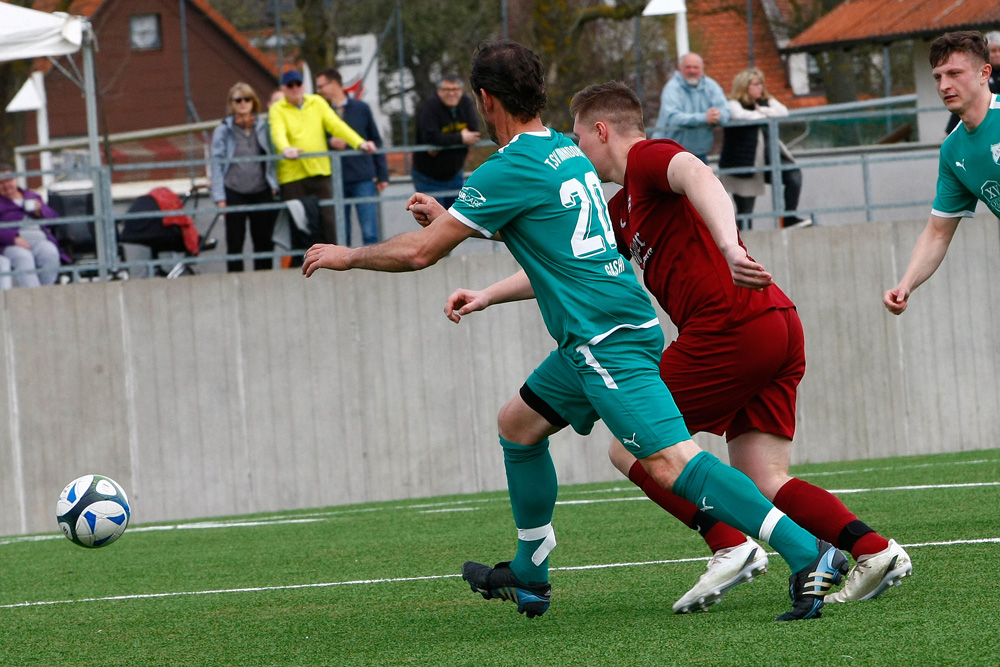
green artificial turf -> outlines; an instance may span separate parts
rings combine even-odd
[[[197,528],[132,526],[119,541],[102,549],[84,550],[53,534],[52,539],[0,538],[0,665],[752,665],[845,665],[996,664],[995,645],[1000,629],[991,565],[1000,560],[1000,450],[806,466],[792,472],[837,493],[861,519],[908,547],[915,574],[876,601],[826,607],[820,620],[780,624],[771,620],[787,608],[787,565],[773,555],[768,575],[734,590],[708,612],[675,617],[670,607],[703,573],[708,552],[700,538],[646,500],[627,482],[561,488],[554,521],[559,545],[552,555],[553,603],[542,619],[526,620],[510,602],[481,600],[458,576],[463,560],[497,561],[513,556],[515,532],[504,492],[213,520]]]

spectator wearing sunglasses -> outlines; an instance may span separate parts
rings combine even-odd
[[[282,157],[277,166],[277,175],[283,200],[298,199],[310,194],[321,200],[332,199],[331,164],[328,156],[301,156],[328,152],[327,134],[344,140],[351,148],[371,154],[376,150],[375,142],[365,140],[334,112],[325,99],[318,95],[304,93],[302,74],[296,71],[288,71],[280,78],[284,97],[273,105],[268,112],[273,146]],[[322,206],[321,210],[322,226],[326,243],[337,243],[335,213],[332,206]]]
[[[274,161],[232,161],[233,158],[245,158],[273,154],[267,116],[261,113],[260,100],[252,87],[243,82],[238,82],[229,89],[227,100],[227,115],[213,133],[211,156],[227,162],[213,162],[211,166],[211,191],[213,199],[218,207],[272,203],[279,187]],[[273,210],[226,212],[225,217],[227,255],[243,253],[248,223],[254,253],[273,252],[272,234],[277,211]],[[226,269],[230,272],[244,271],[244,259],[228,260]],[[271,269],[272,258],[256,258],[254,262],[254,270]]]

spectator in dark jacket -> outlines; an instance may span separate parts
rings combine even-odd
[[[358,99],[350,98],[344,89],[342,77],[338,70],[331,68],[320,73],[316,79],[317,91],[349,126],[365,139],[373,141],[377,148],[383,148],[383,141],[369,105]],[[344,196],[348,198],[361,197],[373,197],[388,185],[389,177],[385,154],[351,156],[342,158]],[[376,202],[354,203],[364,246],[379,242],[377,207]],[[344,244],[349,246],[351,242],[351,226],[350,205],[344,211],[346,226]],[[343,139],[332,136],[328,139],[332,150],[344,150],[349,148]]]
[[[11,165],[0,164],[0,222],[7,223],[25,220],[29,222],[20,226],[0,228],[0,254],[10,262],[4,269],[16,271],[40,269],[40,272],[14,276],[16,284],[23,287],[36,287],[40,285],[51,285],[56,281],[61,260],[69,262],[69,258],[62,256],[55,238],[46,227],[32,221],[58,217],[58,213],[45,204],[36,193],[19,188]]]
[[[728,105],[731,119],[735,121],[758,120],[787,117],[788,109],[770,94],[766,87],[763,73],[757,68],[742,71],[735,75]],[[761,167],[769,164],[771,139],[768,125],[758,124],[724,127],[724,139],[718,167],[725,169],[740,167]],[[771,171],[749,171],[723,174],[720,179],[735,201],[739,230],[751,229],[751,222],[748,215],[753,212],[756,197],[764,194],[764,185],[771,183]],[[781,170],[785,210],[793,211],[797,209],[802,186],[802,174],[798,168]],[[805,226],[813,223],[811,218],[802,219],[794,215],[781,217],[780,224],[782,228]],[[780,161],[787,164],[796,162],[787,147],[778,139]]]
[[[462,148],[449,148],[415,153],[412,171],[414,186],[417,191],[433,195],[447,209],[456,199],[456,194],[437,196],[437,193],[458,191],[464,186],[464,165],[468,152],[468,147],[477,143],[480,139],[478,114],[472,99],[463,93],[463,82],[456,74],[446,74],[438,83],[436,95],[424,101],[418,108],[416,138],[418,144],[428,144],[445,147],[458,146]]]

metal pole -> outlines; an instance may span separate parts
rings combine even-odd
[[[182,53],[182,61],[186,116],[185,120],[189,122],[193,119],[195,122],[200,120],[194,108],[191,95],[189,67],[188,48],[186,21],[186,4],[187,0],[179,0],[180,12],[181,45]]]
[[[884,97],[887,98],[891,96],[891,76],[890,53],[889,44],[883,45],[884,88]],[[887,127],[887,133],[893,132],[893,117],[890,109],[886,119]]]
[[[90,176],[93,188],[94,222],[95,243],[98,255],[98,274],[101,280],[106,280],[108,261],[117,256],[109,241],[115,236],[104,232],[114,229],[113,211],[109,199],[105,201],[102,173],[101,155],[97,130],[98,122],[96,81],[94,56],[95,40],[91,24],[87,21],[84,25],[83,58],[85,101],[88,134],[88,144],[90,167]],[[107,172],[107,189],[110,190],[111,173],[109,168]]]
[[[403,36],[402,13],[402,5],[401,0],[397,0],[396,4],[397,26],[397,44],[399,67],[398,75],[399,79],[402,132],[403,146],[409,146],[408,120],[406,106],[406,95],[404,74],[405,62],[403,50],[404,46]]]
[[[635,15],[635,47],[636,69],[636,94],[640,102],[643,98],[642,62],[641,29],[641,14]]]
[[[748,68],[754,68],[754,49],[753,26],[753,0],[747,0],[747,15],[748,45],[749,63]]]
[[[509,37],[508,14],[508,7],[507,0],[501,0],[502,23],[503,33],[503,39],[508,41]]]
[[[275,37],[277,60],[277,66],[279,74],[279,79],[283,72],[282,49],[281,24],[280,5],[280,0],[274,0],[273,4],[274,8],[275,24]]]

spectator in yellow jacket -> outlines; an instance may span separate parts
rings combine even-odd
[[[301,73],[289,70],[282,77],[281,82],[284,98],[271,106],[268,113],[272,141],[276,152],[284,158],[277,163],[277,175],[283,201],[313,195],[321,200],[332,198],[331,166],[329,157],[299,157],[304,154],[328,152],[327,134],[343,139],[350,147],[372,154],[376,149],[374,142],[365,140],[337,115],[320,95],[305,95]],[[335,211],[331,205],[320,208],[325,239],[328,243],[337,243]]]

